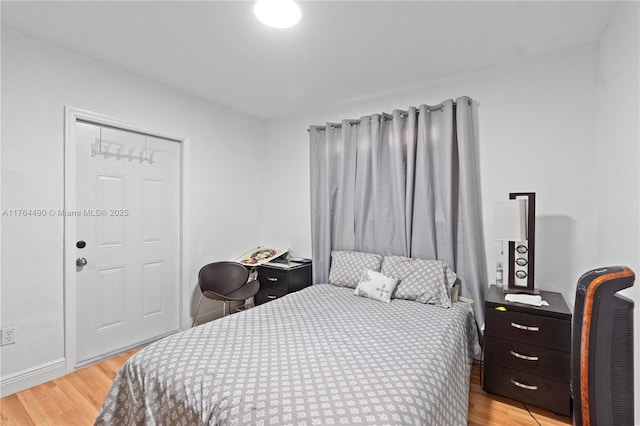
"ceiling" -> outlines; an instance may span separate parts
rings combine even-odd
[[[296,27],[278,30],[264,26],[254,18],[251,1],[119,1],[39,2],[2,0],[1,5],[2,25],[46,39],[74,50],[253,116],[268,119],[300,111],[344,103],[376,95],[420,86],[445,75],[471,71],[599,40],[609,21],[615,4],[611,2],[551,1],[512,2],[362,1],[301,1],[302,19]]]

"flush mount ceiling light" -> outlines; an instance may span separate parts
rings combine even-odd
[[[299,7],[293,0],[258,0],[254,7],[254,13],[258,19],[266,25],[275,28],[288,28],[298,23],[301,17],[301,12]]]

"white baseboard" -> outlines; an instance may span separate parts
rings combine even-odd
[[[197,317],[195,325],[200,325],[205,323],[223,317],[223,307],[221,306],[206,312],[200,313]],[[231,302],[231,309],[241,306],[244,304],[241,302]],[[185,328],[190,328],[193,321],[193,317],[189,317],[188,320],[187,327]]]
[[[0,398],[57,378],[66,374],[66,362],[64,358],[60,358],[55,360],[0,378]]]
[[[66,375],[66,362],[65,358],[60,358],[55,360],[2,377],[0,377],[0,397],[4,397],[29,388]],[[198,325],[213,320],[217,319],[223,316],[223,309],[221,307],[198,315],[196,323]],[[91,362],[86,362],[81,365],[76,366],[76,369],[96,361],[91,359]],[[193,318],[189,316],[188,327],[190,327]],[[123,351],[122,349],[115,352],[119,353]],[[132,346],[133,348],[141,344],[137,344]],[[167,334],[173,334],[173,332]]]
[[[174,330],[170,331],[143,341],[134,343],[130,345],[105,353],[84,361],[78,363],[74,366],[69,369],[70,372],[73,372],[85,367],[105,360],[138,347],[143,347],[149,344],[168,336],[176,333],[180,331],[178,328]]]
[[[198,315],[196,320],[195,325],[199,325],[219,318],[223,316],[223,312],[222,308],[218,309],[214,309],[210,311],[202,313]],[[193,320],[191,316],[188,323],[188,327],[191,327]]]

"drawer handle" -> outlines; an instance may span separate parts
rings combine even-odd
[[[539,359],[539,357],[535,356],[529,356],[520,354],[514,351],[510,351],[510,354],[515,357],[521,359],[529,361],[538,361]]]
[[[515,328],[524,330],[537,332],[539,331],[539,327],[532,326],[528,326],[522,325],[515,323],[511,322],[511,326]]]
[[[267,277],[267,280],[274,282],[277,282],[278,280],[278,278],[276,277]]]
[[[535,391],[538,389],[538,386],[534,385],[529,385],[523,384],[519,382],[512,379],[510,379],[511,383],[518,387],[522,388],[523,389]]]
[[[275,299],[278,297],[275,295],[267,295],[267,298],[270,299]]]

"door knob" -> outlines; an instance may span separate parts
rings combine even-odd
[[[85,266],[88,262],[87,262],[86,258],[81,257],[76,259],[76,266],[81,267]]]

